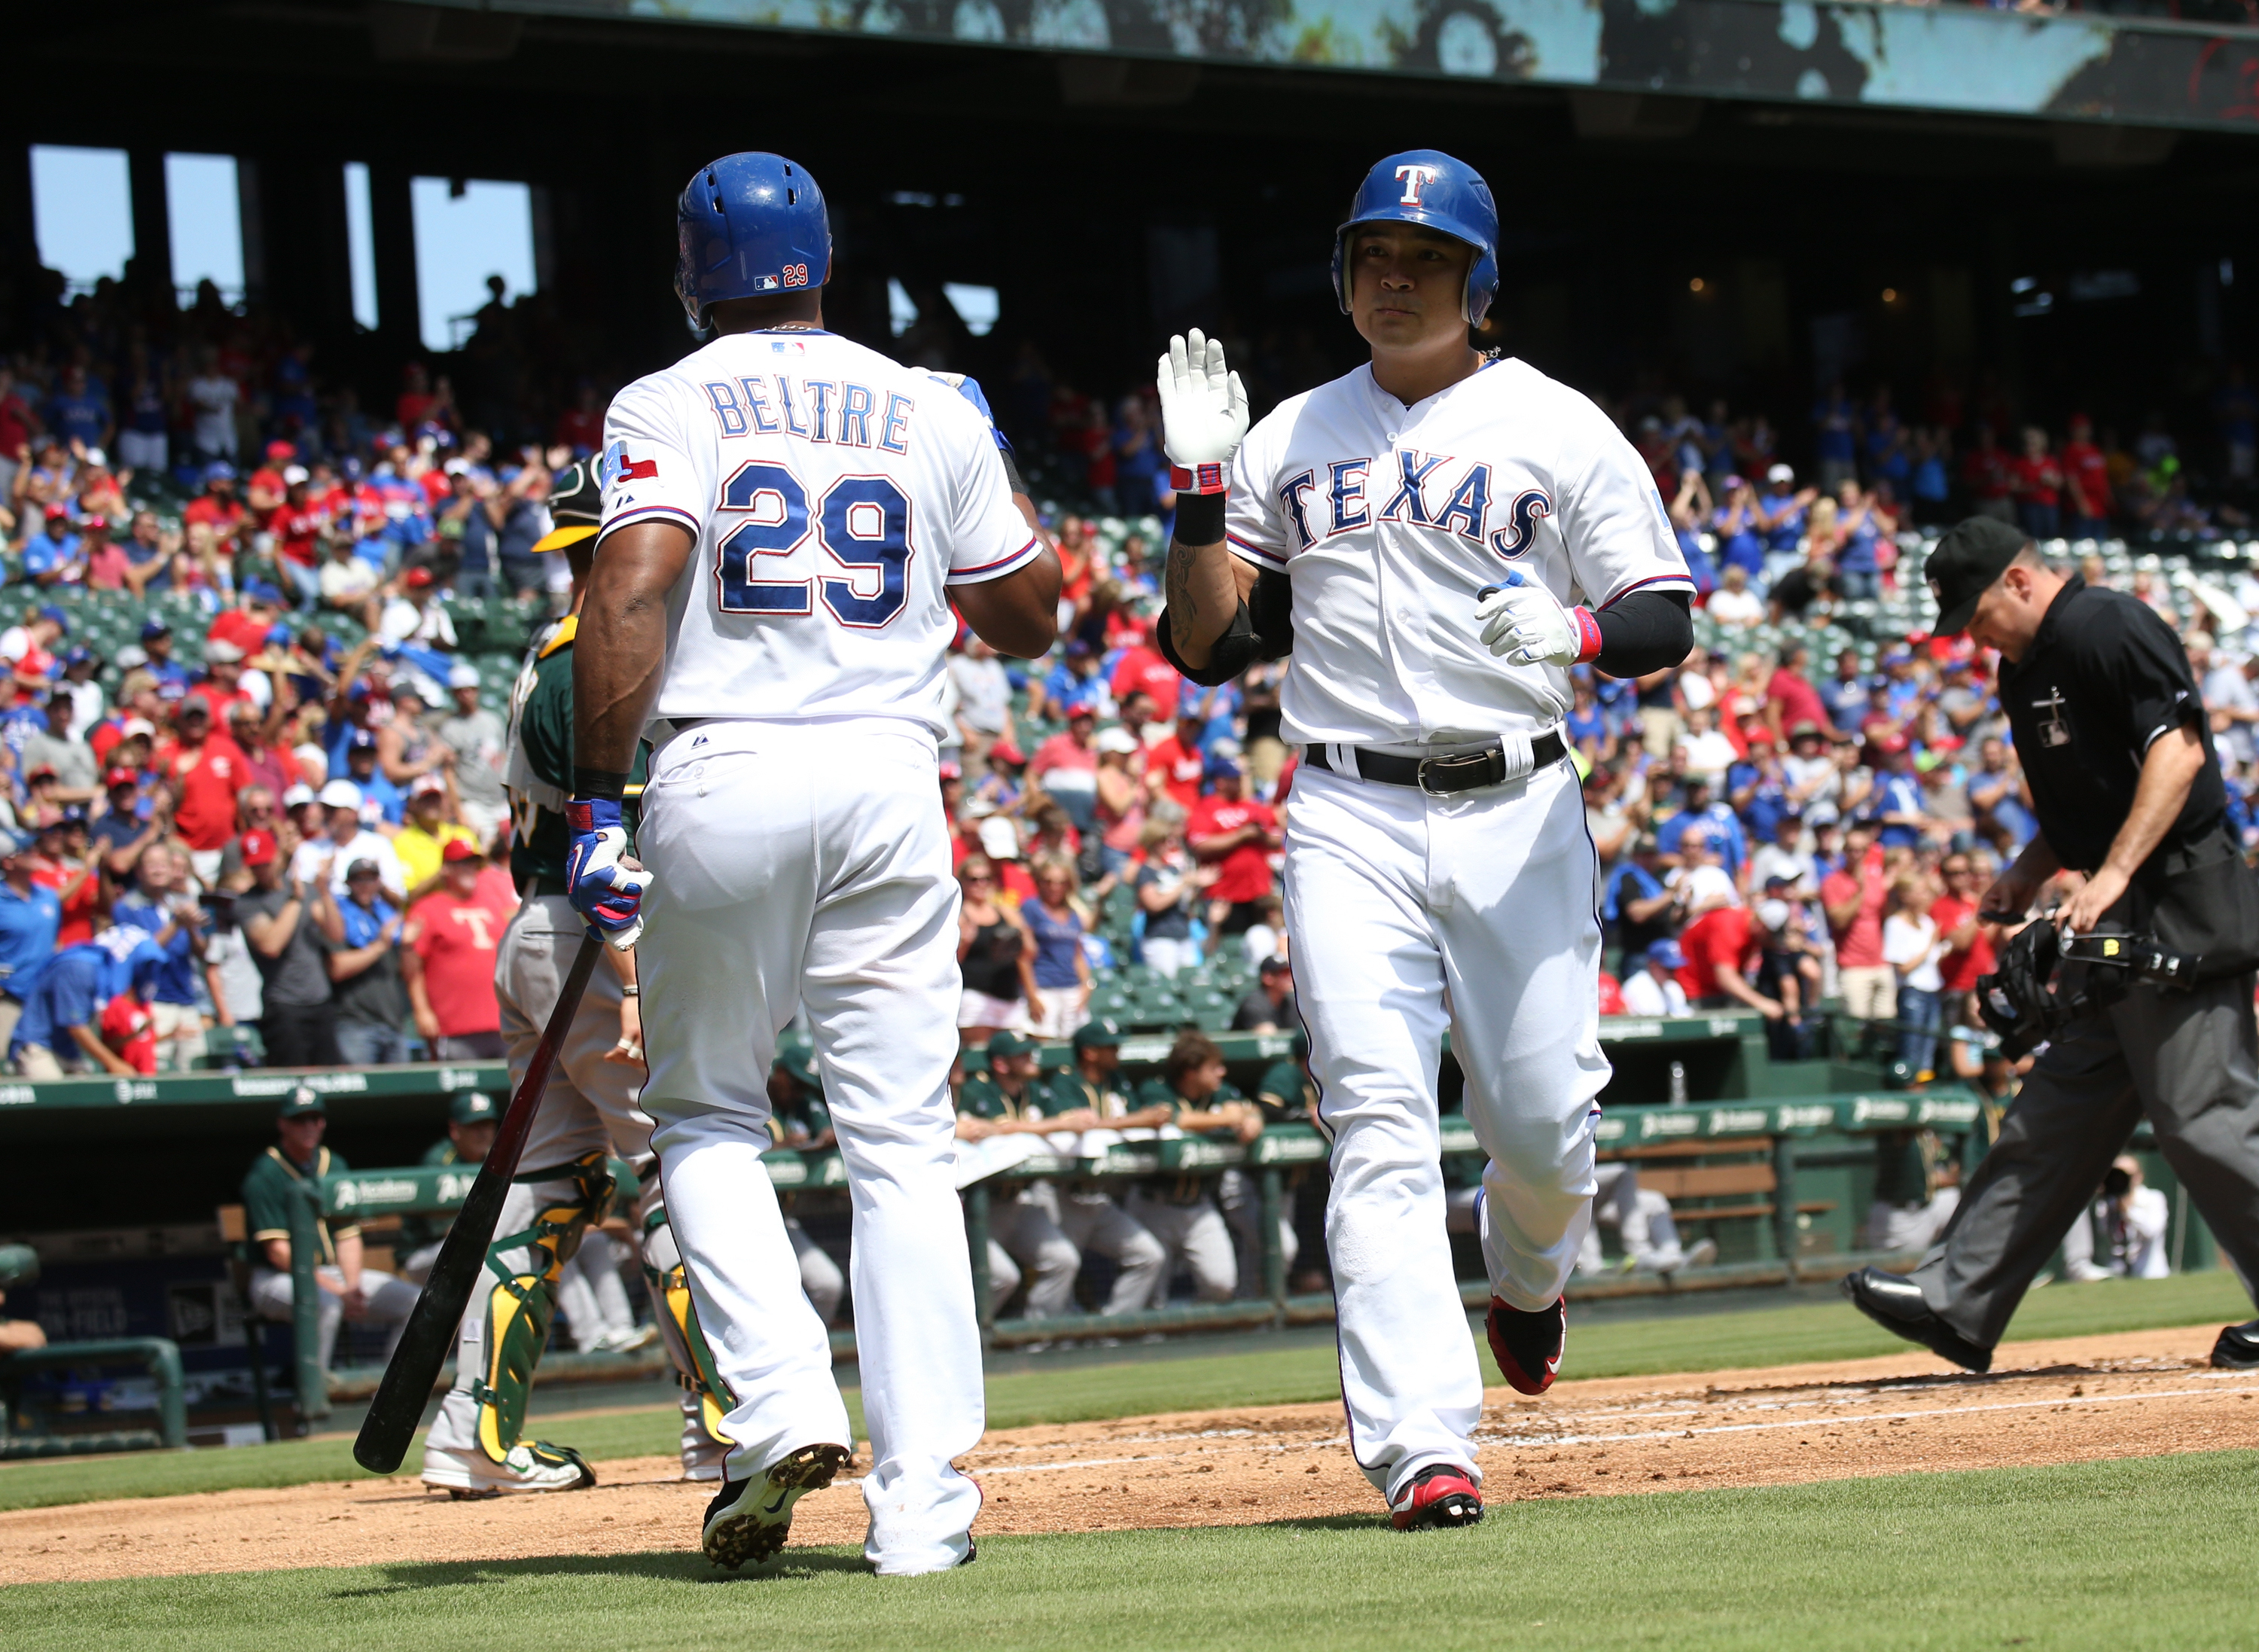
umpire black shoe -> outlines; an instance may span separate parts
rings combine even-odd
[[[790,1451],[758,1476],[747,1480],[727,1479],[709,1506],[702,1533],[702,1550],[716,1564],[733,1569],[749,1561],[759,1563],[783,1548],[790,1529],[793,1506],[803,1493],[825,1487],[852,1458],[848,1447],[820,1443]]]
[[[2259,1319],[2241,1324],[2226,1327],[2220,1332],[2212,1352],[2211,1363],[2213,1367],[2239,1370],[2259,1369]]]
[[[1904,1339],[1926,1346],[1940,1356],[1976,1373],[1989,1371],[1992,1351],[1970,1343],[1942,1321],[1928,1306],[1918,1285],[1906,1278],[1870,1266],[1843,1278],[1840,1288],[1854,1305],[1880,1326]]]

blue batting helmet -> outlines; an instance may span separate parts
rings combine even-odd
[[[778,154],[751,151],[721,158],[698,171],[677,201],[679,253],[676,288],[695,331],[707,328],[709,306],[716,302],[822,287],[828,280],[832,241],[822,191],[804,168]]]
[[[1475,248],[1463,300],[1464,317],[1471,326],[1481,323],[1495,295],[1499,280],[1496,253],[1499,219],[1490,187],[1472,167],[1438,151],[1415,150],[1388,156],[1372,167],[1354,196],[1348,216],[1337,230],[1333,260],[1333,285],[1343,312],[1350,310],[1345,244],[1350,231],[1359,224],[1395,220],[1422,224],[1464,241]]]

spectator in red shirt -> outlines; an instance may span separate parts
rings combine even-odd
[[[210,527],[224,552],[232,553],[247,511],[242,500],[236,495],[236,469],[224,460],[214,461],[205,471],[203,494],[188,504],[182,514],[185,526],[203,524]]]
[[[1884,958],[1882,941],[1883,912],[1889,891],[1884,854],[1871,822],[1855,822],[1845,833],[1843,866],[1821,882],[1821,899],[1835,943],[1840,992],[1850,1014],[1861,1020],[1892,1020],[1896,1011],[1895,972]]]
[[[1985,886],[1969,854],[1954,851],[1940,865],[1946,892],[1933,902],[1928,913],[1949,951],[1939,963],[1947,1026],[1959,1023],[1980,975],[1992,972],[1997,965],[1993,945],[1978,915],[1978,900]],[[1970,1025],[1977,1024],[1973,1011],[1964,1018]]]
[[[100,882],[88,852],[86,811],[82,806],[66,807],[61,818],[39,830],[37,855],[31,864],[30,877],[34,884],[55,890],[61,901],[61,916],[54,944],[56,950],[91,940]]]
[[[321,542],[330,527],[330,514],[324,504],[312,496],[310,481],[303,468],[293,466],[287,474],[289,478],[285,500],[269,519],[268,526],[275,539],[276,565],[307,607],[317,602],[319,595],[318,572]]]
[[[1971,447],[1963,461],[1963,479],[1975,513],[2009,522],[2015,521],[2013,457],[1999,446],[1990,424],[1979,424],[1975,428]]]
[[[237,794],[247,782],[248,768],[243,753],[227,735],[214,731],[210,705],[203,694],[195,692],[183,699],[176,718],[177,737],[159,748],[156,771],[172,786],[179,800],[175,816],[175,830],[188,844],[198,879],[209,886],[217,877],[221,852],[235,834],[238,816]]]
[[[2027,536],[2037,540],[2056,538],[2060,530],[2060,501],[2063,481],[2063,465],[2050,451],[2048,435],[2043,429],[2032,425],[2023,432],[2023,452],[2015,463],[2015,492],[2020,522]]]
[[[1153,699],[1157,719],[1175,719],[1182,680],[1153,644],[1148,622],[1138,621],[1136,638],[1117,661],[1110,684],[1115,701],[1126,708],[1130,694],[1142,690]]]
[[[586,457],[602,445],[605,404],[592,385],[583,381],[578,388],[574,406],[560,413],[554,426],[552,440],[558,445],[571,448],[576,457]]]
[[[1215,880],[1209,889],[1211,928],[1225,936],[1243,935],[1259,920],[1261,901],[1273,891],[1271,855],[1283,847],[1283,836],[1271,806],[1245,798],[1244,763],[1236,751],[1221,749],[1208,760],[1207,772],[1215,789],[1192,808],[1185,830],[1187,846],[1198,863],[1216,868]]]
[[[2069,438],[2060,452],[2068,509],[2068,531],[2070,538],[2099,539],[2107,535],[2112,497],[2106,459],[2092,439],[2092,425],[2086,415],[2079,414],[2070,420]]]
[[[1778,1020],[1785,1013],[1780,1001],[1759,993],[1747,979],[1745,971],[1761,948],[1762,936],[1754,931],[1751,908],[1746,905],[1714,908],[1689,924],[1678,939],[1685,962],[1675,975],[1692,1008],[1755,1008],[1770,1020]]]
[[[1818,691],[1809,678],[1810,650],[1799,644],[1785,648],[1767,685],[1764,722],[1773,734],[1776,744],[1785,747],[1797,726],[1808,723],[1832,733],[1835,727]]]
[[[1174,733],[1148,751],[1145,769],[1147,782],[1157,795],[1166,795],[1189,812],[1199,802],[1207,762],[1200,737],[1206,722],[1188,710],[1179,716]]]
[[[252,514],[263,519],[269,517],[284,505],[289,487],[288,468],[294,466],[297,451],[292,443],[278,439],[268,443],[264,452],[264,462],[253,470],[246,484],[246,500]]]
[[[473,844],[456,839],[445,846],[439,887],[410,908],[401,939],[403,965],[417,1027],[436,1060],[499,1060],[505,1057],[495,982],[496,958],[502,935],[517,902],[497,881],[482,878],[485,859]]]

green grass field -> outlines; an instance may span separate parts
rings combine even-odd
[[[1333,1399],[1338,1388],[1333,1350],[1322,1344],[1221,1356],[1140,1360],[992,1377],[988,1385],[989,1423],[994,1427]],[[1763,1366],[1895,1353],[1907,1347],[1840,1302],[1578,1324],[1573,1309],[1564,1375],[1586,1378]],[[243,1487],[275,1486],[366,1477],[352,1458],[350,1438],[336,1435],[232,1450],[0,1465],[0,1509]],[[2052,1286],[2030,1295],[2011,1328],[2011,1339],[2025,1340],[2244,1320],[2253,1310],[2231,1272],[2220,1271],[2162,1280]],[[674,1449],[678,1413],[670,1406],[574,1417],[564,1413],[536,1420],[540,1434],[578,1447],[593,1459],[666,1454]],[[862,1417],[852,1390],[848,1395],[859,1434]],[[1500,1381],[1483,1349],[1486,1382]],[[405,1467],[414,1472],[421,1460],[412,1449]]]
[[[2259,1452],[2242,1451],[1977,1473],[1922,1474],[1790,1487],[1543,1501],[1504,1506],[1472,1530],[1400,1535],[1370,1520],[1329,1520],[1255,1527],[984,1540],[975,1566],[929,1578],[880,1582],[847,1549],[795,1550],[773,1572],[725,1577],[688,1551],[576,1560],[405,1565],[9,1588],[0,1591],[0,1629],[12,1652],[418,1647],[420,1652],[499,1647],[842,1648],[1229,1648],[1315,1652],[1337,1648],[1734,1648],[1893,1652],[1931,1648],[2248,1648],[2252,1644],[2250,1510],[2259,1497]]]

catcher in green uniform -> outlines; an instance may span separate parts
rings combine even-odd
[[[681,1455],[686,1478],[720,1479],[726,1449],[716,1428],[730,1406],[704,1342],[666,1214],[650,1144],[652,1121],[638,1104],[645,1075],[635,954],[606,948],[560,1049],[488,1258],[488,1291],[466,1312],[458,1355],[458,1377],[427,1436],[423,1480],[460,1497],[577,1489],[595,1484],[594,1472],[576,1450],[522,1437],[533,1376],[555,1312],[560,1277],[589,1227],[610,1213],[616,1183],[608,1163],[616,1154],[639,1178],[633,1214],[657,1320],[684,1390]],[[562,471],[547,502],[554,528],[533,548],[566,555],[573,574],[574,609],[538,641],[513,689],[506,780],[514,823],[511,870],[524,898],[498,949],[496,986],[514,1086],[535,1050],[587,927],[566,898],[565,863],[570,839],[563,812],[573,774],[573,644],[601,513],[601,486],[592,462]],[[639,753],[628,794],[627,826],[632,833],[645,760]]]

